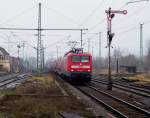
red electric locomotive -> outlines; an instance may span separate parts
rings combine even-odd
[[[60,59],[57,65],[57,70],[59,74],[67,76],[70,80],[77,80],[85,82],[89,82],[91,80],[92,66],[92,58],[91,54],[87,53],[83,53],[83,50],[81,49],[74,49],[65,54],[63,59]]]

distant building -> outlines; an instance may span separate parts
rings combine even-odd
[[[136,66],[120,66],[120,72],[123,73],[136,73],[136,69],[137,71]]]
[[[0,47],[0,72],[18,72],[18,58],[17,57],[13,57],[9,55],[9,54],[4,48]]]
[[[9,54],[4,48],[0,47],[0,71],[3,71],[10,72],[11,70],[10,58]]]

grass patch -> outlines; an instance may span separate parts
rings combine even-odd
[[[10,118],[58,118],[59,116],[58,114],[61,112],[65,112],[78,114],[85,117],[86,118],[92,118],[93,116],[92,112],[86,109],[87,107],[79,100],[67,90],[67,93],[70,95],[67,97],[47,97],[19,96],[11,96],[11,94],[33,94],[52,95],[63,95],[59,89],[55,84],[53,76],[49,75],[45,75],[41,77],[33,77],[22,85],[20,85],[14,90],[10,92],[4,92],[4,91],[0,94],[4,96],[0,98],[0,118],[1,118],[1,116],[5,118],[5,117]],[[63,86],[65,85],[60,83],[63,88],[67,89],[67,87]],[[9,96],[6,95],[10,94],[9,95]]]
[[[130,80],[143,82],[150,83],[150,75],[144,74],[139,74],[141,75],[136,75],[133,77],[129,77],[128,79]]]

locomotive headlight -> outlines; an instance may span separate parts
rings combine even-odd
[[[84,66],[86,65],[82,66],[72,65],[71,68],[90,68],[90,66]]]
[[[84,66],[81,68],[90,68],[90,66]]]
[[[71,68],[80,68],[80,66],[72,65]]]
[[[89,70],[88,68],[88,72],[91,72],[90,68]]]
[[[72,72],[75,70],[71,69],[71,73]]]

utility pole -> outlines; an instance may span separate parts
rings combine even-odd
[[[45,60],[44,55],[45,57],[44,53],[45,49],[43,45],[43,41],[42,43],[42,47],[41,51],[42,55],[41,53],[42,57],[42,69],[43,71],[45,64],[44,66]]]
[[[43,53],[42,58],[43,56],[43,63],[42,61],[43,65],[43,69],[44,71],[45,63],[45,56],[44,58],[45,54],[45,48],[43,46]]]
[[[99,68],[100,70],[101,62],[100,64],[101,60],[101,32],[99,32],[99,63],[98,61]]]
[[[92,54],[94,58],[94,47],[92,45]]]
[[[81,49],[83,45],[83,38],[82,40],[83,36],[82,38],[83,34],[83,30],[81,28],[80,32],[81,30]]]
[[[45,66],[45,48],[43,46],[43,70]]]
[[[119,71],[119,63],[118,58],[117,56],[116,67],[116,72],[118,75]]]
[[[23,41],[22,48],[23,46],[23,50],[21,51],[23,51],[22,56],[23,54],[23,62],[25,59],[24,60],[25,56],[24,51],[25,45],[25,41]]]
[[[22,46],[22,54],[23,58],[22,65],[23,66],[22,71],[25,71],[25,67],[24,69],[25,65],[25,56],[24,51],[25,45],[25,41],[23,41]]]
[[[140,68],[142,72],[143,70],[143,24],[140,24]]]
[[[17,63],[17,73],[21,72],[20,71],[20,58],[19,57],[20,53],[20,49],[21,47],[18,43],[17,47],[18,49],[17,54],[18,52]]]
[[[41,73],[42,67],[42,52],[41,54],[42,50],[42,46],[41,35],[41,3],[39,3],[39,7],[38,14],[39,12],[38,19],[38,36],[37,49],[37,68],[39,75]]]
[[[43,41],[41,39],[41,51],[40,49],[41,57],[41,74],[43,72],[44,66],[44,56],[43,58],[44,54],[44,50]]]
[[[58,59],[58,46],[56,46],[56,55],[57,53],[56,57],[57,55],[57,61]]]
[[[88,53],[90,53],[90,38],[88,38]]]
[[[99,58],[101,58],[101,32],[99,32]]]
[[[80,39],[81,44],[81,48],[83,48],[83,31],[85,30],[89,30],[87,29],[80,29],[81,35],[80,34],[81,38],[81,41]]]
[[[10,54],[10,36],[7,36],[8,41],[8,45],[7,48],[9,49],[7,49]]]
[[[107,14],[107,40],[108,54],[108,62],[109,60],[108,65],[108,84],[107,88],[108,90],[112,90],[112,86],[111,71],[111,43],[114,36],[114,33],[112,33],[112,20],[117,12],[119,14],[125,14],[123,15],[127,14],[127,11],[126,10],[122,11],[115,10],[111,10],[111,8],[110,8],[104,12]]]

